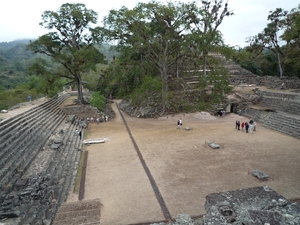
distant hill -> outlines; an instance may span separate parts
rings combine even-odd
[[[21,40],[17,40],[10,42],[0,42],[0,51],[3,50],[12,48],[17,45],[19,44],[23,44],[25,45],[29,44],[30,40],[31,39],[19,39]]]
[[[27,81],[28,75],[27,69],[31,62],[37,55],[31,52],[26,50],[26,45],[30,44],[30,39],[20,39],[22,40],[17,40],[10,42],[0,42],[0,89],[13,89],[19,84]],[[111,46],[107,45],[103,45],[98,49],[105,55],[108,62],[112,61],[113,57],[117,55],[116,51],[111,50]]]

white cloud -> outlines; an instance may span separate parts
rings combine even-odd
[[[227,44],[245,46],[245,39],[250,36],[254,36],[259,32],[263,30],[267,23],[267,17],[270,10],[274,10],[279,7],[289,10],[298,6],[298,2],[295,0],[281,1],[283,0],[228,0],[229,8],[235,12],[235,15],[229,18],[225,18],[224,23],[219,27]],[[49,10],[56,11],[64,2],[60,0],[41,1],[31,0],[24,1],[22,0],[6,0],[1,3],[0,26],[0,42],[5,41],[11,41],[24,38],[36,38],[39,36],[48,32],[47,30],[40,28],[39,24],[41,21],[41,15],[44,11]],[[110,9],[119,9],[122,5],[126,5],[128,8],[132,8],[139,2],[149,2],[145,0],[140,1],[132,0],[123,1],[121,0],[108,1],[82,0],[77,2],[85,4],[88,9],[93,9],[99,16],[98,21],[101,22],[103,17],[107,15]],[[189,2],[189,0],[184,0],[184,2]]]

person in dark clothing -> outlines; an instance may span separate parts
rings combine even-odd
[[[236,121],[236,129],[238,129],[238,121]]]
[[[245,126],[246,133],[248,133],[249,127],[248,121],[247,123],[246,121]]]
[[[81,141],[82,136],[82,132],[80,130],[78,134]]]
[[[239,131],[240,129],[240,121],[237,121],[237,125]]]

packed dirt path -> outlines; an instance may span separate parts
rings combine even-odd
[[[39,98],[30,102],[24,102],[19,104],[20,106],[21,107],[12,110],[8,110],[8,112],[6,113],[0,113],[0,118],[4,120],[3,121],[12,117],[16,116],[25,112],[46,102],[48,99],[44,97],[40,98]]]
[[[207,113],[195,113],[170,116],[156,119],[143,119],[130,117],[123,113],[125,119],[144,161],[153,177],[172,218],[181,213],[186,213],[192,216],[199,216],[206,213],[204,208],[205,198],[210,193],[227,191],[264,185],[268,186],[288,199],[300,198],[300,182],[299,178],[300,168],[300,140],[278,132],[262,127],[259,122],[255,134],[246,133],[235,129],[235,120],[246,121],[250,119],[234,114],[229,114],[225,117],[214,117]],[[88,152],[88,157],[85,190],[85,199],[95,199],[99,198],[102,204],[101,215],[101,224],[106,225],[116,224],[121,225],[145,223],[166,220],[151,184],[115,104],[115,102],[112,106],[117,116],[108,122],[99,124],[91,123],[86,133],[86,139],[103,138],[107,141],[102,144],[96,144],[84,147]],[[259,170],[271,176],[268,181],[261,182],[250,174],[254,170]],[[220,149],[213,150],[206,144],[213,141],[220,145]],[[184,125],[181,129],[177,129],[176,122],[181,117]],[[184,130],[187,126],[191,127],[190,131]]]

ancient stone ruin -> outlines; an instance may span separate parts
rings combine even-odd
[[[228,224],[237,225],[241,225],[245,224],[254,225],[279,224],[277,225],[300,224],[300,203],[292,203],[276,192],[267,186],[261,186],[245,189],[240,189],[232,191],[209,194],[206,198],[205,208],[207,213],[203,218],[203,225],[216,224],[220,224],[224,225]]]

